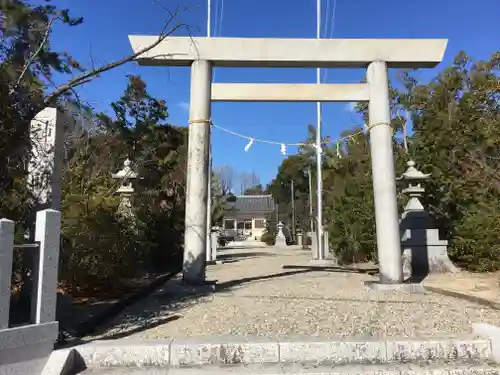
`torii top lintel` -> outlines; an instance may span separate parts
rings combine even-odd
[[[448,39],[293,39],[259,38],[168,37],[153,49],[141,55],[137,60],[140,65],[189,66],[195,60],[207,60],[212,62],[214,66],[241,67],[339,67],[357,68],[364,67],[374,61],[385,61],[390,68],[431,68],[442,62]],[[158,36],[130,35],[129,39],[134,52],[138,52],[158,40]]]

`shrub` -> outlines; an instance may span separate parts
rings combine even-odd
[[[63,206],[62,237],[62,244],[60,258],[60,278],[70,288],[73,293],[87,293],[99,290],[109,290],[117,286],[125,279],[139,276],[144,269],[144,263],[148,256],[148,249],[141,244],[141,234],[134,233],[127,222],[123,221],[115,214],[117,207],[117,199],[113,198],[108,201],[94,198],[87,201],[83,198],[78,196],[67,196]]]
[[[261,241],[265,243],[269,246],[273,246],[275,243],[275,237],[272,233],[268,232],[264,232],[262,236],[261,237]]]

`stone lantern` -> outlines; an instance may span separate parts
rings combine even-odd
[[[412,217],[413,221],[417,216],[422,220],[430,220],[430,218],[426,212],[420,200],[425,192],[425,188],[422,187],[422,183],[429,178],[431,174],[425,174],[415,168],[415,162],[411,160],[407,162],[408,169],[403,174],[400,179],[407,181],[408,187],[403,190],[403,193],[407,194],[410,198],[405,207],[405,210],[403,214],[403,219],[411,212],[415,213]]]
[[[283,233],[284,224],[283,222],[279,222],[277,226],[278,230],[278,232],[276,236],[275,245],[277,247],[285,247],[287,246],[286,242],[286,238],[284,234]]]
[[[131,197],[134,192],[132,185],[132,181],[136,179],[138,175],[130,166],[132,162],[127,158],[124,162],[124,166],[121,170],[114,174],[112,174],[112,178],[120,181],[120,186],[115,192],[120,195],[121,199],[118,209],[118,213],[124,217],[128,218],[132,218],[133,216]]]
[[[458,272],[459,270],[450,260],[447,254],[448,241],[439,239],[439,230],[434,226],[434,222],[423,206],[420,200],[425,191],[421,184],[430,178],[431,174],[424,174],[415,167],[415,162],[411,160],[407,163],[408,168],[400,178],[408,183],[408,187],[402,191],[409,196],[409,200],[401,217],[400,224],[403,258],[403,272],[405,276],[418,277],[424,277],[431,272]]]

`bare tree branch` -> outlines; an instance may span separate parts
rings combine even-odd
[[[49,36],[52,28],[52,26],[57,19],[59,19],[59,16],[54,16],[49,22],[46,27],[44,36],[38,47],[26,62],[18,79],[15,86],[18,87],[23,78],[26,73],[35,59],[40,53],[47,42]]]
[[[234,186],[235,172],[231,166],[227,165],[217,167],[214,171],[214,173],[217,177],[218,181],[220,185],[222,195],[227,195],[232,191]]]
[[[102,73],[132,61],[141,55],[149,51],[157,46],[181,27],[186,25],[182,24],[178,24],[172,27],[168,32],[166,31],[175,18],[180,14],[188,10],[190,8],[182,8],[184,9],[174,11],[163,27],[159,37],[155,42],[139,51],[121,59],[110,63],[98,68],[89,71],[56,88],[53,92],[46,96],[44,101],[45,105],[50,105],[60,95],[76,87],[89,82],[98,75]]]

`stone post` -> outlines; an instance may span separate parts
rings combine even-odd
[[[297,234],[297,245],[301,247],[302,249],[303,245],[303,235],[302,231],[299,231]]]
[[[9,324],[10,299],[11,295],[11,284],[13,261],[14,229],[16,224],[12,221],[7,219],[1,219],[0,222],[0,330],[8,328]]]
[[[207,260],[207,264],[219,264],[222,262],[217,261],[217,254],[218,240],[220,228],[216,226],[212,227],[211,226],[210,239],[210,249],[207,249],[206,260]]]
[[[183,279],[186,284],[201,284],[205,283],[205,257],[207,238],[206,232],[207,226],[207,206],[208,187],[211,102],[212,67],[210,61],[200,60],[195,60],[191,66],[190,115],[187,170],[187,187],[185,221],[184,253],[183,266]]]
[[[374,61],[367,68],[367,79],[370,91],[369,112],[369,126],[375,213],[377,246],[380,271],[380,284],[395,284],[402,283],[403,279],[400,243],[395,170],[393,152],[393,142],[389,101],[389,91],[387,65],[382,61]]]
[[[33,324],[53,322],[56,318],[57,288],[60,239],[61,217],[60,212],[52,209],[48,209],[37,212],[36,216],[35,239],[39,244],[39,251],[38,264],[34,271],[35,275],[34,292],[32,301],[31,316]]]
[[[278,230],[278,232],[276,236],[275,245],[277,247],[285,247],[287,246],[286,242],[286,238],[283,233],[284,224],[283,222],[279,222],[277,226]]]
[[[310,260],[318,260],[318,247],[317,243],[318,241],[317,232],[315,231],[310,233],[311,243],[311,247],[312,259]]]
[[[118,213],[124,217],[128,219],[132,219],[134,215],[132,210],[132,206],[131,197],[134,192],[132,185],[132,180],[137,179],[137,173],[130,168],[131,162],[128,158],[124,161],[124,166],[121,170],[114,174],[112,174],[112,178],[116,179],[120,181],[120,186],[115,192],[121,196],[121,200],[118,209]]]
[[[214,251],[213,240],[217,240],[218,234],[218,227],[214,227],[216,226],[210,228],[209,236],[211,241],[207,242],[206,261],[207,263],[211,263],[216,260],[216,245]]]

